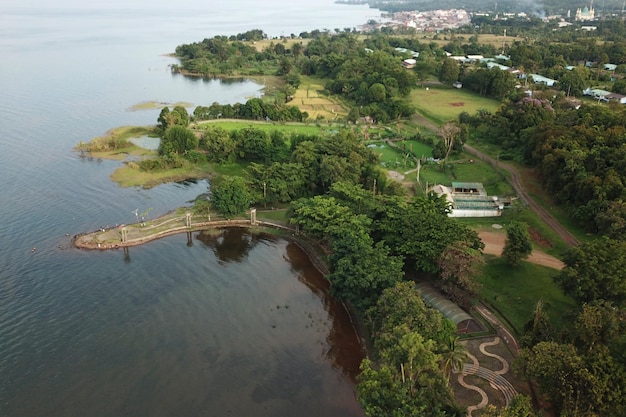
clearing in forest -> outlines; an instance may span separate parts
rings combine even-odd
[[[348,112],[348,108],[337,99],[327,96],[322,93],[323,89],[323,81],[311,77],[301,76],[301,83],[294,96],[294,99],[289,104],[298,106],[301,111],[306,111],[311,119],[322,118],[328,120],[333,120],[337,118],[344,118]]]
[[[463,112],[467,112],[473,114],[480,109],[484,109],[494,113],[500,105],[499,101],[493,99],[480,96],[463,88],[459,89],[437,84],[435,85],[428,85],[414,89],[410,94],[410,101],[416,108],[419,113],[438,125],[444,124],[446,122],[452,120],[458,120],[458,116]]]

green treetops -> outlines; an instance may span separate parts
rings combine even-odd
[[[188,112],[184,107],[180,106],[176,106],[171,112],[169,107],[164,107],[161,111],[159,116],[157,120],[159,128],[164,131],[169,127],[175,125],[186,127],[189,125],[190,118]]]
[[[252,197],[242,177],[224,177],[220,182],[216,184],[212,190],[212,204],[217,211],[228,218],[244,213],[249,206]]]
[[[198,146],[199,141],[195,134],[188,128],[178,125],[173,125],[167,129],[161,139],[158,151],[160,155],[168,155],[173,153],[182,155],[188,152],[195,150]]]
[[[606,238],[585,242],[579,246],[571,249],[565,256],[564,261],[566,266],[554,280],[561,286],[566,294],[570,295],[580,302],[587,302],[602,299],[613,302],[618,306],[626,306],[626,242]]]
[[[532,251],[532,248],[530,236],[528,232],[528,227],[525,223],[519,222],[512,222],[507,229],[507,236],[502,255],[510,265],[516,265],[521,261],[527,258]]]

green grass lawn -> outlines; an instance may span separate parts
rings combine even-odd
[[[433,147],[424,143],[420,142],[416,140],[405,140],[395,143],[399,148],[408,150],[410,152],[418,158],[425,157],[427,158],[432,156]]]
[[[245,171],[249,164],[250,163],[244,162],[239,163],[230,163],[212,164],[213,170],[216,174],[227,176],[237,176],[244,177],[246,176]]]
[[[266,209],[262,207],[257,207],[257,219],[272,222],[287,224],[287,220],[286,215],[287,211],[284,209],[280,209],[274,210]]]
[[[452,161],[449,167],[442,171],[440,165],[433,164],[423,165],[420,172],[420,179],[422,183],[435,184],[441,184],[449,186],[453,181],[458,182],[479,182],[483,184],[488,194],[504,197],[513,195],[514,191],[508,183],[504,181],[502,175],[498,172],[489,164],[480,160],[471,160],[465,155],[461,155],[458,159]]]
[[[570,312],[576,309],[576,304],[574,300],[564,295],[559,287],[553,283],[553,278],[558,272],[553,269],[525,262],[516,267],[510,267],[503,258],[495,257],[488,257],[488,261],[477,279],[482,286],[480,293],[481,297],[491,304],[505,316],[519,334],[524,325],[532,315],[537,301],[543,301],[545,310],[555,325],[561,327],[568,325],[567,317]]]
[[[418,88],[413,90],[410,94],[410,100],[420,114],[427,118],[436,124],[440,125],[452,120],[458,120],[458,115],[463,112],[474,113],[480,109],[485,109],[491,112],[495,112],[500,105],[499,101],[493,99],[480,96],[466,89],[458,89],[442,85],[431,85],[426,88]]]
[[[138,164],[130,163],[124,165],[113,172],[110,177],[113,181],[117,183],[122,187],[129,187],[140,186],[144,188],[151,188],[162,183],[173,182],[177,182],[192,179],[205,178],[211,175],[214,171],[210,164],[202,164],[191,167],[148,172],[141,171],[137,165]]]
[[[412,140],[405,140],[396,143],[396,147],[390,147],[387,143],[377,141],[371,142],[368,146],[372,151],[380,156],[381,164],[385,168],[404,173],[417,167],[417,163],[414,157],[409,154],[411,153],[419,158],[423,156],[428,157],[432,156],[432,147],[418,141]],[[409,152],[404,152],[405,148]]]
[[[217,120],[219,121],[202,122],[196,127],[200,130],[209,126],[218,126],[228,131],[244,129],[245,128],[251,127],[262,130],[269,133],[273,131],[278,131],[287,134],[319,135],[332,130],[336,130],[336,127],[332,128],[327,126],[319,126],[315,124],[292,123],[286,124],[246,120]]]
[[[412,169],[416,167],[416,162],[411,158],[406,158],[406,165],[404,164],[405,160],[403,153],[396,149],[391,147],[383,142],[373,142],[368,145],[368,148],[376,154],[380,156],[381,165],[387,169],[394,170],[401,172]]]

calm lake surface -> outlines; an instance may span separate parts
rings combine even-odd
[[[82,252],[71,247],[71,235],[134,220],[133,210],[152,209],[150,216],[161,215],[186,203],[207,190],[207,181],[162,185],[149,190],[119,187],[108,179],[120,162],[80,160],[71,147],[117,126],[154,124],[160,110],[130,111],[131,107],[144,101],[189,102],[198,105],[241,102],[260,94],[261,85],[249,81],[224,83],[172,75],[167,66],[175,61],[167,57],[178,44],[260,28],[273,37],[310,30],[355,27],[380,14],[364,6],[337,5],[329,1],[280,0],[264,3],[249,0],[217,1],[182,0],[175,2],[139,0],[3,0],[0,4],[0,174],[0,416],[363,416],[354,395],[354,376],[362,356],[361,346],[343,307],[328,296],[328,284],[298,247],[286,240],[249,234],[246,230],[230,229],[218,234],[177,235],[123,252]]]

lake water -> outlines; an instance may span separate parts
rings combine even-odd
[[[3,0],[0,9],[0,174],[0,416],[363,416],[354,396],[353,378],[363,353],[345,310],[328,296],[327,283],[299,248],[286,240],[248,234],[245,230],[228,230],[219,235],[201,234],[172,236],[128,251],[90,252],[73,249],[70,236],[108,225],[133,222],[133,210],[151,209],[150,216],[160,215],[181,206],[207,190],[207,181],[162,185],[149,190],[119,187],[107,178],[120,162],[81,160],[71,147],[117,126],[154,124],[160,110],[130,111],[131,106],[147,101],[202,104],[242,102],[260,94],[260,86],[250,81],[231,83],[191,79],[171,74],[167,66],[174,61],[166,56],[179,44],[259,28],[274,37],[316,29],[355,27],[380,14],[364,6],[335,5],[332,1],[276,0],[263,5],[250,0],[218,1],[106,0]]]

